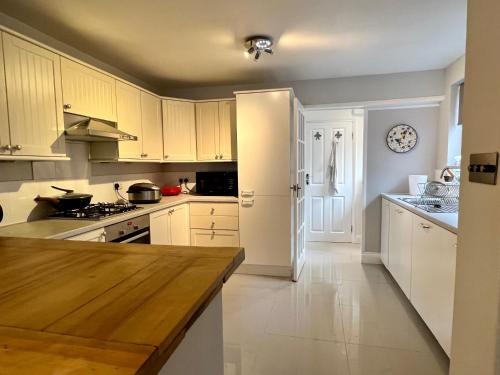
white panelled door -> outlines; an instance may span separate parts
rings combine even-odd
[[[353,187],[353,160],[352,135],[354,118],[351,110],[313,110],[306,113],[306,173],[307,241],[346,242],[352,242],[352,209]],[[333,142],[336,142],[336,151],[335,155],[337,174],[336,193],[330,181],[330,161]]]
[[[295,97],[295,111],[293,135],[294,141],[292,147],[294,151],[294,176],[291,177],[294,182],[294,194],[292,196],[293,203],[294,221],[293,266],[293,281],[298,281],[301,272],[304,266],[306,257],[305,244],[305,119],[301,103]]]

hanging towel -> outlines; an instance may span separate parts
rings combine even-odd
[[[332,194],[333,195],[338,193],[337,180],[337,141],[334,139],[332,142],[331,154],[330,154],[328,166],[328,173],[329,189]]]

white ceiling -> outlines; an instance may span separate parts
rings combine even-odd
[[[182,87],[313,79],[438,69],[445,67],[465,52],[466,0],[204,0],[1,0],[0,11],[44,32],[156,87]],[[244,56],[243,40],[252,34],[269,34],[276,41],[275,56],[264,56],[257,64]]]

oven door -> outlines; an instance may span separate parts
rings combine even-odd
[[[139,231],[134,232],[122,237],[117,238],[109,242],[122,243],[136,243],[149,244],[151,243],[150,236],[150,232],[149,227],[143,229]]]

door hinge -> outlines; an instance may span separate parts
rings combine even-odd
[[[351,224],[351,234],[353,231],[353,226]]]

